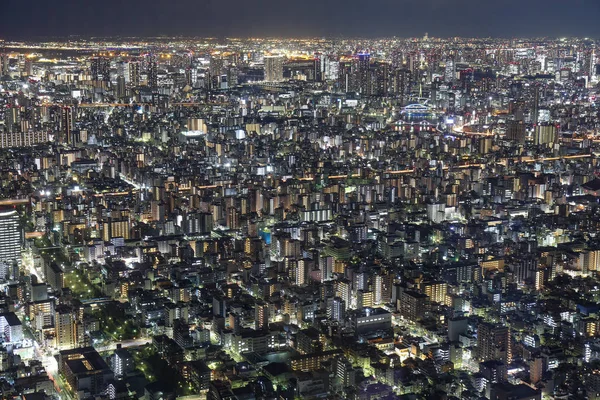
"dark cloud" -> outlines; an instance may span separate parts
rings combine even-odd
[[[425,31],[434,36],[557,36],[570,35],[600,37],[600,26],[596,21],[600,15],[600,1],[596,0],[409,0],[151,0],[62,0],[58,1],[38,0],[2,0],[0,19],[0,36],[17,38],[72,35],[170,35],[271,36],[275,35],[292,36],[346,35],[357,36],[421,36]]]

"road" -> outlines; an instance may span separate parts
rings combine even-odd
[[[106,346],[94,346],[95,350],[99,352],[112,351],[116,349],[118,344],[120,344],[122,348],[130,348],[143,346],[147,343],[151,343],[152,339],[148,337],[143,337],[136,339],[126,340],[118,342],[114,342]]]

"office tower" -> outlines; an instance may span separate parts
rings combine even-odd
[[[484,322],[479,324],[477,332],[477,346],[475,354],[477,359],[481,361],[496,360],[503,361],[505,364],[510,362],[512,358],[510,338],[510,331],[508,327]]]
[[[371,87],[370,60],[370,54],[366,53],[361,53],[357,55],[357,68],[356,72],[358,85],[358,92],[363,95],[371,95]]]
[[[283,80],[283,67],[284,57],[280,55],[276,55],[272,56],[264,56],[264,66],[265,82],[277,82]]]
[[[130,62],[129,63],[129,75],[128,73],[129,79],[129,83],[133,86],[139,86],[140,82],[140,62],[136,61],[132,61]]]
[[[11,208],[0,208],[0,262],[11,263],[17,262],[19,265],[21,261],[21,250],[23,242],[23,230],[20,225],[19,216],[16,210]]]

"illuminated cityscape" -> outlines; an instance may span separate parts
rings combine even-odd
[[[249,38],[137,37],[0,40],[0,390],[2,399],[200,399],[205,400],[300,399],[465,399],[469,400],[600,399],[600,42],[591,38],[438,38],[425,33],[417,38]]]

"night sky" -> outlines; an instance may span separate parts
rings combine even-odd
[[[104,36],[127,35],[147,36],[170,35],[199,36],[352,36],[375,37],[385,36],[420,37],[426,32],[437,37],[460,36],[479,37],[492,36],[507,37],[530,36],[585,36],[600,38],[600,0],[374,0],[115,0],[0,0],[0,37],[12,39],[34,39],[41,36],[92,35]]]

